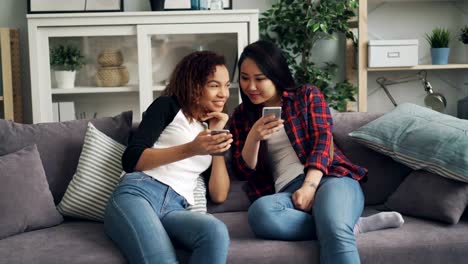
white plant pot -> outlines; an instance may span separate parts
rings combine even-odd
[[[57,88],[66,88],[64,89],[74,88],[75,84],[74,86],[75,81],[76,71],[55,71],[55,78],[57,86]]]

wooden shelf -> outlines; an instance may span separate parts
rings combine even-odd
[[[468,69],[468,64],[447,64],[445,65],[419,65],[411,67],[369,67],[366,69],[370,72],[383,71],[395,71],[416,70],[434,70],[455,69]]]
[[[82,94],[103,93],[117,93],[134,92],[138,92],[138,87],[134,86],[114,87],[87,87],[79,86],[81,87],[76,87],[67,89],[61,88],[53,88],[51,89],[51,93],[55,95],[62,94]]]

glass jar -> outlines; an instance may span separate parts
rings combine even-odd
[[[200,0],[191,0],[191,10],[199,10],[200,8]]]

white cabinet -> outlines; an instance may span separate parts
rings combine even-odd
[[[225,55],[229,71],[233,74],[237,59],[244,46],[258,39],[258,10],[222,10],[218,11],[180,11],[146,12],[102,13],[28,15],[29,44],[31,72],[31,90],[33,117],[33,123],[53,121],[52,102],[74,102],[76,116],[80,118],[111,116],[126,110],[133,110],[135,122],[141,119],[141,114],[158,95],[176,64],[183,56],[195,50],[212,50]],[[78,47],[84,53],[87,64],[77,74],[76,87],[69,89],[58,89],[55,84],[49,58],[49,48],[60,44],[71,44]],[[116,87],[98,87],[95,76],[98,68],[97,58],[102,51],[108,49],[119,49],[123,55],[123,64],[128,70],[130,78],[127,85]],[[238,86],[234,84],[228,104],[231,109],[239,103]]]

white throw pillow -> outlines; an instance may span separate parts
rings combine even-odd
[[[79,160],[76,172],[73,177],[61,201],[57,207],[58,211],[64,215],[80,218],[99,221],[103,221],[104,212],[108,199],[118,183],[123,170],[121,163],[121,157],[125,149],[125,146],[117,142],[100,131],[90,123],[88,124],[83,147]]]

